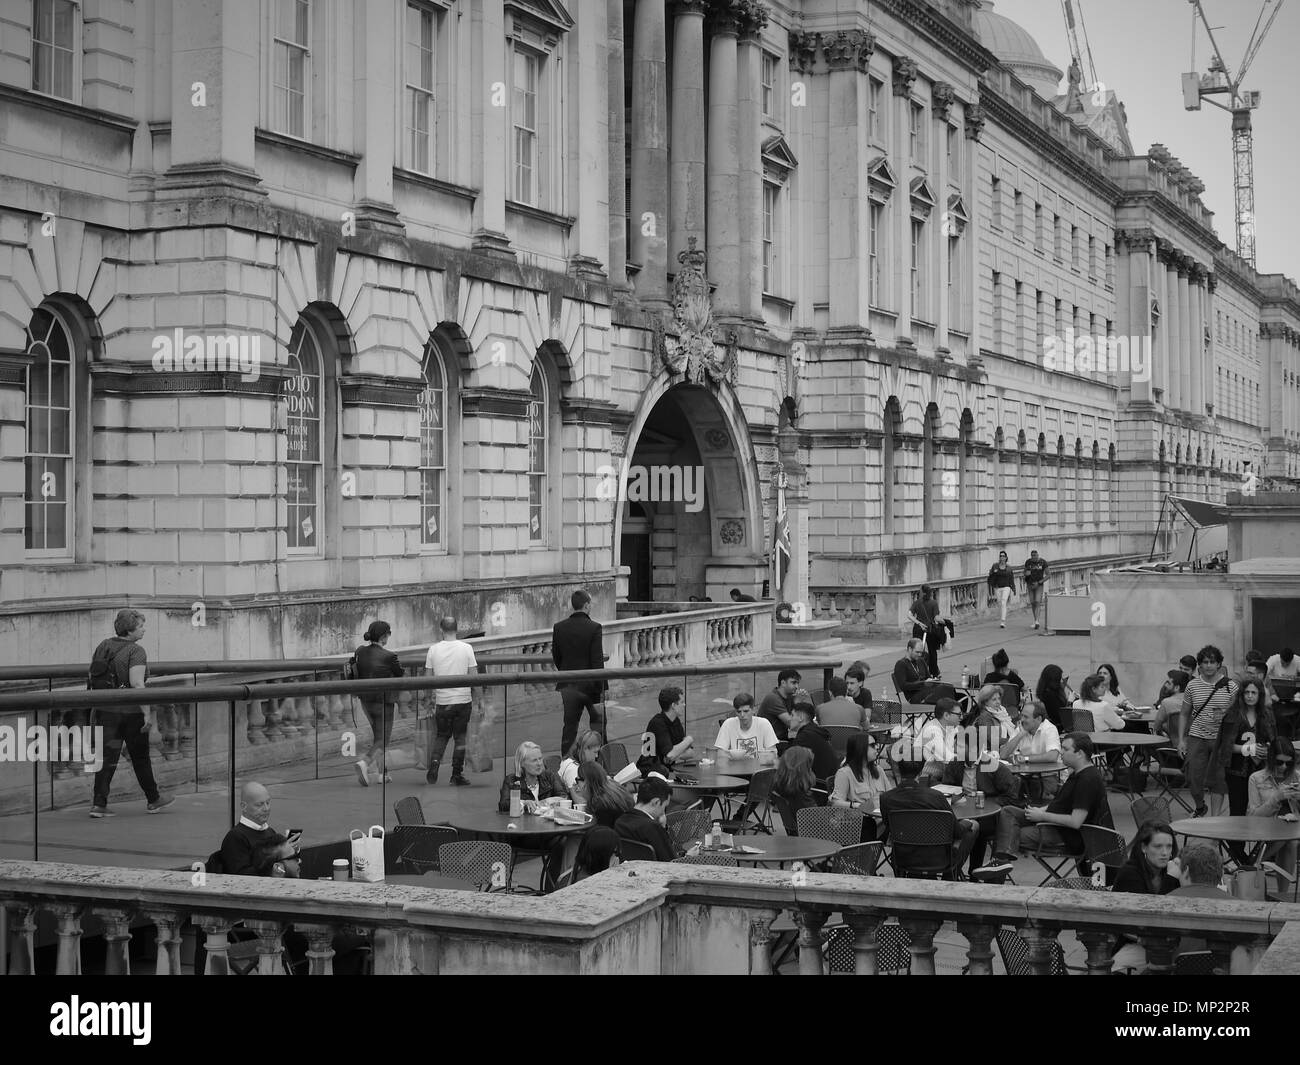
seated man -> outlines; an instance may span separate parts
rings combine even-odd
[[[810,703],[800,702],[795,705],[793,719],[794,738],[791,746],[806,747],[813,755],[813,772],[818,781],[824,781],[834,776],[841,761],[832,748],[827,730],[818,723],[817,708]]]
[[[632,840],[649,846],[654,850],[656,861],[671,862],[677,855],[664,823],[672,792],[666,781],[653,777],[647,777],[638,787],[636,804],[632,811],[621,815],[615,822],[614,828],[620,839]]]
[[[896,663],[893,672],[894,684],[901,698],[912,703],[936,704],[942,697],[956,700],[957,694],[953,686],[930,678],[925,639],[914,638],[908,641],[905,656]]]
[[[674,685],[661,689],[658,698],[660,712],[653,717],[647,725],[643,741],[642,753],[636,765],[644,777],[655,771],[668,777],[675,762],[684,757],[693,750],[693,738],[685,734],[684,725],[681,718],[685,708],[683,691]]]
[[[1022,805],[1022,780],[991,750],[985,750],[980,754],[978,762],[974,766],[974,787],[988,798],[997,799],[1001,805]],[[969,870],[972,877],[977,869],[983,868],[987,870],[995,867],[984,867],[984,858],[988,848],[995,843],[996,821],[990,817],[977,821],[977,836],[970,858]]]
[[[924,724],[916,741],[920,758],[923,764],[923,773],[927,778],[926,783],[945,781],[949,767],[955,764],[957,759],[956,745],[959,733],[959,713],[954,700],[946,698],[937,703],[933,714]]]
[[[858,661],[852,664],[845,674],[846,691],[847,697],[868,711],[868,720],[873,707],[873,697],[871,691],[865,688],[866,680],[870,673],[870,665],[864,662]]]
[[[920,810],[935,810],[951,812],[951,806],[943,794],[919,782],[918,777],[923,769],[923,762],[911,759],[905,759],[898,762],[899,781],[897,787],[880,794],[881,821],[883,825],[882,840],[888,837],[891,814],[901,811]],[[959,868],[966,860],[977,838],[978,828],[974,822],[957,818],[954,828],[954,868]]]
[[[1194,840],[1179,853],[1181,887],[1169,893],[1168,898],[1181,897],[1204,898],[1224,900],[1232,897],[1221,886],[1224,871],[1221,853],[1211,844]],[[1177,954],[1200,952],[1210,949],[1204,939],[1185,936],[1180,939]],[[1245,966],[1249,964],[1249,954],[1243,946],[1233,948],[1231,969],[1233,973],[1248,971]]]
[[[1000,757],[1017,765],[1056,764],[1060,757],[1061,744],[1058,730],[1047,718],[1045,707],[1041,701],[1032,698],[1024,709],[1014,735],[1001,747]],[[1059,787],[1059,775],[1051,774],[1046,776],[1029,776],[1025,778],[1030,793],[1034,799],[1051,800]]]
[[[744,751],[754,754],[764,750],[775,750],[777,742],[772,726],[767,719],[756,716],[753,695],[747,692],[734,696],[733,705],[737,716],[726,719],[721,726],[713,747],[723,751]]]
[[[1070,771],[1069,777],[1056,796],[1046,807],[1003,807],[999,813],[994,862],[999,863],[1015,862],[1022,844],[1036,845],[1040,842],[1062,846],[1071,855],[1082,856],[1084,849],[1080,828],[1085,824],[1114,828],[1103,775],[1091,762],[1094,746],[1086,733],[1072,732],[1061,739],[1061,759]]]
[[[763,698],[758,707],[758,714],[769,721],[777,738],[778,743],[788,741],[789,737],[788,731],[794,704],[794,697],[799,688],[801,676],[797,670],[790,668],[779,671],[776,687]]]
[[[817,708],[819,723],[824,726],[845,726],[865,729],[869,723],[869,712],[864,706],[848,696],[846,679],[832,677],[829,682],[827,692],[830,698]]]

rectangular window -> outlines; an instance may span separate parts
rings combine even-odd
[[[948,240],[948,254],[947,273],[949,328],[958,328],[957,324],[960,320],[961,276],[960,247],[959,237],[950,236]]]
[[[275,131],[299,138],[307,138],[306,117],[306,87],[310,76],[309,23],[309,0],[276,0],[276,22],[273,46],[274,79],[272,124]]]
[[[1014,235],[1019,239],[1024,239],[1023,198],[1023,193],[1019,190],[1015,190],[1013,194],[1014,198]]]
[[[1080,251],[1081,245],[1078,227],[1071,226],[1070,231],[1070,260],[1072,269],[1076,271],[1080,269]]]
[[[1036,343],[1037,350],[1041,353],[1045,353],[1046,349],[1045,342],[1047,334],[1046,305],[1042,290],[1036,290],[1035,299]]]
[[[63,99],[75,100],[74,69],[77,50],[76,29],[77,5],[69,0],[34,0],[34,14],[31,40],[32,50],[32,87],[35,91]]]
[[[408,169],[427,174],[433,174],[436,142],[435,73],[435,16],[433,11],[408,3],[405,48],[405,111],[406,133],[404,166]]]
[[[1055,336],[1058,338],[1064,338],[1065,334],[1064,309],[1064,302],[1060,299],[1054,299],[1054,322]]]
[[[993,177],[991,180],[991,194],[992,198],[991,217],[993,227],[1001,228],[1003,224],[1002,213],[1002,195],[1001,182],[999,178]]]
[[[779,188],[776,184],[765,183],[763,189],[762,248],[762,287],[764,292],[776,292],[776,235]]]
[[[993,327],[992,331],[994,346],[997,351],[1002,351],[1004,342],[1003,299],[1000,272],[994,270],[992,274],[992,304]]]
[[[1090,235],[1087,240],[1088,270],[1089,277],[1095,278],[1097,273],[1096,244],[1096,238]]]
[[[884,117],[883,112],[884,82],[873,76],[869,78],[869,136],[872,141],[883,142],[885,138]]]
[[[880,258],[880,236],[882,232],[884,208],[882,204],[871,202],[869,208],[869,304],[878,307],[883,305],[883,293],[881,287]]]
[[[1063,220],[1059,214],[1053,214],[1053,251],[1054,257],[1058,260],[1063,260]]]
[[[1042,204],[1035,204],[1034,211],[1034,244],[1035,250],[1042,251],[1044,244],[1044,221],[1043,208]]]
[[[921,103],[911,102],[909,108],[909,133],[910,157],[913,162],[923,167],[925,166],[925,108]]]
[[[1104,281],[1107,286],[1113,287],[1114,281],[1112,270],[1113,270],[1112,248],[1110,244],[1104,244]]]
[[[914,218],[911,222],[911,314],[913,318],[925,319],[926,306],[924,301],[925,245],[924,223]]]
[[[761,63],[760,76],[762,112],[765,118],[774,119],[778,118],[777,109],[777,81],[779,65],[779,57],[764,50],[761,54]]]
[[[514,176],[513,199],[522,204],[537,205],[538,137],[538,92],[539,56],[516,47],[513,69],[513,102],[512,115],[514,154]]]
[[[959,166],[959,157],[958,153],[959,141],[956,127],[950,124],[945,127],[946,141],[945,150],[949,181],[954,184],[960,184],[960,175],[955,172]]]

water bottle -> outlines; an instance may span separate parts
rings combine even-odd
[[[514,817],[518,817],[522,815],[523,809],[521,798],[521,790],[517,788],[510,790],[510,811],[509,816]]]
[[[722,826],[720,821],[714,821],[712,824],[711,839],[711,847],[714,849],[721,849],[722,845]]]
[[[967,690],[970,686],[970,671],[968,666],[964,665],[962,670],[961,679],[961,687]]]

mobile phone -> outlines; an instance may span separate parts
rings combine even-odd
[[[291,839],[302,836],[303,832],[302,828],[292,828],[287,831],[287,838]]]

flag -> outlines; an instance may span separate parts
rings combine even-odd
[[[776,520],[775,519],[773,554],[775,570],[774,594],[780,595],[791,561],[791,540],[785,498],[785,479],[783,471],[778,470],[777,485]]]

